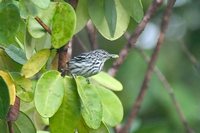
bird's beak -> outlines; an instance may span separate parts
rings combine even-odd
[[[118,58],[119,56],[115,54],[110,54],[110,58]]]

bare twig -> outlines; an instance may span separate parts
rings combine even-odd
[[[181,110],[179,102],[178,102],[174,93],[173,89],[169,83],[166,78],[157,66],[155,66],[153,71],[154,71],[158,78],[162,83],[164,87],[167,91],[169,94],[174,105],[179,116],[181,121],[183,124],[185,128],[188,133],[192,133],[194,132],[187,121],[185,116],[182,110]],[[144,52],[145,51],[139,50],[142,56],[147,63],[148,63],[150,59],[149,58]]]
[[[154,66],[155,63],[157,59],[160,48],[164,40],[165,33],[168,25],[169,23],[169,17],[170,17],[173,6],[176,0],[169,0],[162,19],[160,32],[157,44],[151,57],[150,61],[148,65],[147,71],[144,78],[140,91],[135,103],[132,108],[131,111],[130,116],[128,118],[127,122],[124,126],[120,131],[120,133],[127,133],[130,128],[132,123],[137,115],[138,111],[139,111],[140,107],[145,95],[148,88],[149,81],[150,81]]]
[[[41,19],[37,16],[36,15],[35,19],[45,30],[46,31],[51,35],[51,30]]]
[[[88,51],[88,49],[83,43],[79,37],[75,35],[74,38],[75,40],[85,53],[85,51]]]
[[[58,50],[59,57],[58,64],[58,69],[61,73],[62,76],[64,76],[66,71],[66,64],[69,60],[71,56],[71,46],[72,42],[67,42],[65,45]],[[35,18],[38,23],[51,35],[51,30],[40,18],[36,16]]]
[[[181,47],[183,51],[189,59],[193,65],[199,64],[198,63],[198,62],[194,55],[190,52],[184,43],[183,44],[182,42]]]
[[[86,26],[88,34],[88,36],[91,48],[93,50],[98,48],[97,39],[97,33],[96,29],[92,23],[90,19],[90,22],[89,20]]]
[[[109,70],[108,72],[111,76],[115,76],[120,66],[122,65],[128,54],[129,50],[134,48],[137,41],[137,40],[147,24],[153,15],[156,11],[158,7],[162,4],[163,0],[154,0],[150,6],[149,7],[143,19],[137,27],[134,32],[131,36],[128,41],[125,45],[123,49],[121,50],[119,54],[119,58],[114,62],[112,66]]]

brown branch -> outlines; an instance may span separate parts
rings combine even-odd
[[[187,121],[185,116],[182,110],[181,109],[179,102],[178,102],[174,93],[174,89],[171,86],[166,78],[157,66],[155,66],[153,70],[154,71],[158,78],[162,83],[164,87],[167,91],[170,96],[173,103],[179,116],[182,123],[188,133],[192,133],[194,132],[192,128],[190,127],[188,122]],[[139,50],[142,56],[147,63],[148,63],[150,59],[149,58],[144,52],[145,51]]]
[[[35,20],[48,32],[51,36],[51,30],[41,19],[37,16],[36,15]]]
[[[64,46],[58,50],[59,57],[58,64],[58,69],[61,73],[62,76],[65,76],[67,69],[67,62],[70,60],[72,52],[72,47],[71,49],[72,45],[72,41],[71,41]]]
[[[147,71],[144,78],[140,91],[134,105],[133,106],[131,110],[130,116],[128,118],[127,122],[124,126],[120,131],[120,133],[127,133],[131,126],[131,125],[135,119],[140,108],[140,107],[145,95],[148,88],[149,80],[150,82],[151,77],[154,67],[154,65],[157,59],[160,48],[164,40],[165,33],[168,25],[169,23],[169,18],[171,14],[172,9],[175,2],[175,0],[169,0],[162,19],[160,32],[157,44],[151,57],[150,61],[148,65]]]
[[[163,0],[154,0],[150,6],[149,7],[144,17],[143,18],[143,19],[137,27],[134,32],[131,36],[128,41],[125,45],[123,49],[121,50],[119,54],[119,58],[114,62],[112,66],[109,70],[108,72],[111,76],[115,76],[120,66],[122,65],[128,54],[129,50],[134,48],[137,41],[137,40],[141,34],[147,24],[153,15],[161,4],[162,4]]]
[[[12,121],[8,121],[7,123],[8,125],[9,133],[14,133],[14,130],[12,125]]]
[[[88,35],[88,37],[90,44],[92,50],[97,49],[98,49],[97,38],[97,33],[96,29],[92,23],[93,22],[89,21],[88,22],[86,26],[87,31]]]
[[[65,45],[58,50],[59,57],[58,64],[58,69],[61,73],[62,76],[64,76],[66,72],[66,64],[69,60],[71,56],[71,47],[72,42],[67,42]],[[35,19],[44,29],[45,30],[51,35],[51,33],[52,33],[50,28],[38,17],[36,15]],[[68,50],[69,48],[70,50]]]
[[[9,130],[9,133],[14,133],[14,130],[12,125],[13,121],[15,121],[17,118],[19,114],[20,103],[20,99],[16,96],[16,97],[14,105],[11,106],[9,112],[8,111],[7,122]]]

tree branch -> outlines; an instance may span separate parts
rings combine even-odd
[[[51,30],[41,19],[37,16],[36,15],[35,19],[45,30],[46,31],[51,35]]]
[[[180,46],[181,44],[181,48],[188,58],[193,65],[195,69],[199,74],[200,72],[200,63],[197,59],[189,50],[183,42],[181,42]]]
[[[9,133],[14,133],[14,130],[12,125],[13,121],[15,121],[17,118],[19,114],[20,103],[20,99],[16,96],[16,97],[14,105],[11,106],[9,112],[8,111],[7,122],[9,130]]]
[[[160,0],[154,0],[150,6],[149,7],[144,17],[143,18],[143,19],[137,27],[134,32],[131,36],[128,41],[124,46],[124,48],[120,51],[119,56],[119,58],[114,62],[112,66],[109,70],[108,72],[111,76],[115,76],[120,66],[122,65],[128,54],[129,50],[134,48],[137,41],[137,40],[147,24],[151,18],[158,8],[162,3],[164,1]]]
[[[67,42],[65,45],[58,50],[59,57],[58,64],[58,69],[61,73],[62,76],[64,76],[66,72],[66,64],[69,60],[71,56],[71,49],[72,42]],[[35,19],[44,29],[45,30],[51,35],[53,35],[50,33],[52,33],[50,28],[38,17],[36,15]],[[69,48],[70,50],[68,50]]]
[[[157,59],[160,48],[164,40],[165,33],[168,25],[169,23],[169,18],[171,14],[173,6],[176,0],[168,0],[168,3],[164,13],[163,16],[161,24],[160,32],[157,44],[151,57],[150,61],[148,65],[147,71],[144,78],[140,91],[134,105],[133,106],[131,110],[131,112],[128,118],[127,122],[124,126],[120,131],[120,133],[127,133],[131,126],[131,125],[135,119],[140,108],[140,107],[145,95],[148,88],[149,80],[150,82],[151,77],[154,67],[154,65]]]
[[[90,44],[92,50],[98,49],[97,38],[97,33],[96,29],[92,23],[91,20],[89,21],[88,22],[86,26],[87,31]]]

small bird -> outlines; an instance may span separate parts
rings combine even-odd
[[[96,74],[100,72],[101,71],[106,60],[110,59],[111,58],[118,58],[119,56],[115,54],[110,54],[104,50],[100,49],[96,50],[80,54],[81,55],[76,56],[69,61],[68,63],[68,67],[71,74],[77,76],[82,76],[87,78]]]

